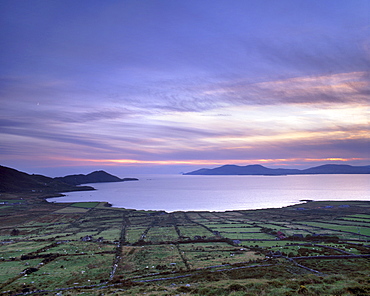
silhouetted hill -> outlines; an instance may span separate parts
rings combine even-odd
[[[250,165],[246,166],[228,165],[223,166],[212,169],[202,169],[191,172],[185,174],[188,175],[279,175],[296,174],[300,172],[299,170],[295,169],[273,169],[267,168],[261,165]]]
[[[230,165],[226,165],[212,169],[207,169],[205,168],[184,174],[187,175],[288,175],[311,174],[370,174],[370,166],[354,166],[346,165],[328,164],[320,166],[302,170],[296,169],[275,169],[267,168],[261,165],[250,165],[244,166]]]
[[[95,171],[89,174],[85,175],[81,174],[75,175],[70,175],[63,177],[58,177],[53,179],[64,182],[68,184],[75,185],[85,184],[90,183],[113,182],[133,181],[139,179],[133,178],[124,178],[122,179],[118,177],[112,175],[106,172],[101,170],[102,171]]]
[[[0,192],[6,192],[10,193],[14,192],[34,192],[46,194],[51,194],[63,192],[86,190],[94,190],[94,188],[87,186],[77,187],[46,176],[33,174],[31,175],[8,167],[0,166]]]
[[[307,174],[370,174],[370,166],[355,166],[347,165],[329,164],[311,168],[303,170],[302,169],[302,173]]]

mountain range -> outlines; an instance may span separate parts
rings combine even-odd
[[[89,183],[110,182],[118,182],[136,180],[136,178],[124,178],[122,179],[109,174],[104,171],[96,171],[86,175],[78,174],[80,175],[69,175],[69,176],[53,178],[41,175],[33,174],[28,174],[9,167],[0,166],[0,192],[13,193],[19,192],[20,193],[30,192],[35,193],[43,193],[40,195],[51,195],[62,192],[94,190],[94,188],[90,186],[77,186],[77,185]]]
[[[349,165],[329,164],[325,165],[319,166],[301,170],[299,169],[286,169],[282,168],[274,169],[268,168],[261,165],[249,165],[245,166],[231,165],[226,165],[212,169],[204,168],[184,174],[187,175],[290,175],[313,174],[370,174],[370,166],[353,166]]]

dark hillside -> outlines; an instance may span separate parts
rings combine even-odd
[[[122,179],[118,177],[112,175],[104,171],[100,170],[101,171],[95,171],[89,174],[85,175],[81,174],[75,175],[70,175],[63,177],[58,177],[54,179],[60,181],[73,185],[77,185],[90,183],[111,182],[118,182],[136,180],[138,179],[133,178],[126,178]]]
[[[71,191],[84,190],[93,190],[93,188],[88,186],[80,187],[73,186],[69,184],[64,183],[58,180],[41,175],[31,175],[8,167],[0,166],[0,192],[32,192],[55,193]]]

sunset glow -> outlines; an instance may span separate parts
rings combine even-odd
[[[297,162],[299,163],[310,162],[308,163],[317,162],[334,162],[363,161],[370,161],[370,159],[363,159],[355,158],[349,159],[337,158],[315,159],[302,159],[298,158],[294,159],[260,159],[240,160],[236,159],[230,160],[196,160],[180,161],[158,160],[145,160],[123,159],[76,159],[70,158],[68,159],[58,159],[58,161],[63,161],[67,166],[76,164],[81,165],[95,165],[96,163],[104,165],[114,165],[118,166],[123,164],[126,165],[134,165],[138,164],[151,165],[167,166],[180,165],[192,165],[190,166],[207,165],[213,166],[220,165],[224,165],[232,163],[240,165],[249,165],[258,163],[263,164],[277,164],[282,165],[286,164],[293,165]]]
[[[113,2],[95,1],[68,3],[61,1],[22,2],[6,0],[0,2],[2,53],[0,57],[0,154],[1,164],[29,172],[57,175],[109,168],[120,174],[143,173],[177,173],[227,164],[245,165],[260,164],[276,167],[304,168],[327,163],[370,164],[370,90],[369,19],[370,1],[308,1],[303,3],[295,1],[238,1],[123,1]]]

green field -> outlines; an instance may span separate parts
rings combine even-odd
[[[37,204],[17,203],[7,205],[0,212],[2,223],[0,229],[0,291],[4,295],[20,295],[27,293],[46,295],[134,295],[285,295],[370,295],[370,229],[367,224],[370,213],[369,202],[347,202],[327,202],[328,209],[323,202],[306,204],[313,210],[296,210],[297,206],[275,209],[227,212],[182,212],[170,213],[151,211],[139,211],[106,207],[104,203],[83,203],[61,204],[41,202]],[[278,230],[285,236],[278,237]],[[343,203],[349,207],[340,207]]]
[[[100,203],[98,202],[77,202],[79,203],[74,203],[69,206],[74,207],[89,208],[93,208],[95,207]]]

